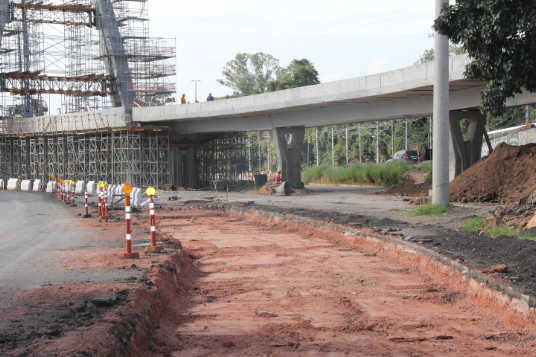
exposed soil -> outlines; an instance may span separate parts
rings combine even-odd
[[[500,143],[489,157],[484,157],[450,183],[450,199],[454,202],[489,202],[507,204],[515,202],[522,198],[531,196],[536,190],[536,144],[530,144],[519,146],[511,146],[505,143]]]
[[[385,191],[377,193],[377,194],[382,195],[389,195],[409,197],[426,197],[429,195],[429,191],[432,187],[432,185],[428,183],[421,183],[417,184],[412,180],[407,180],[400,186],[393,186],[389,188]]]
[[[198,277],[190,281],[189,301],[184,305],[184,299],[170,307],[169,312],[161,321],[144,356],[310,356],[317,355],[344,356],[431,356],[440,353],[444,356],[469,356],[484,355],[501,356],[520,355],[531,356],[536,353],[532,323],[508,319],[501,310],[487,305],[474,297],[487,295],[482,291],[472,295],[472,288],[450,272],[432,274],[436,265],[413,261],[414,254],[401,255],[387,246],[376,242],[355,241],[342,234],[281,221],[244,215],[194,211],[169,213],[162,231],[181,237],[183,246],[196,261]]]

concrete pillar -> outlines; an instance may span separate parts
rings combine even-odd
[[[450,153],[451,161],[449,179],[451,181],[466,170],[477,161],[481,158],[482,139],[484,134],[486,122],[486,116],[476,110],[474,111],[449,111],[449,118],[451,137]],[[463,118],[469,122],[469,126],[465,135],[462,134],[460,123]]]
[[[449,196],[450,192],[449,187],[449,134],[449,67],[448,46],[449,42],[448,37],[435,33],[435,79],[433,97],[433,122],[434,126],[433,135],[433,166],[432,203],[448,206],[450,201]],[[436,17],[439,17],[442,5],[449,0],[436,0]]]
[[[301,154],[305,132],[305,128],[303,125],[298,127],[290,127],[276,128],[272,129],[273,138],[274,142],[277,161],[277,167],[282,170],[282,181],[289,182],[291,188],[303,188],[303,182],[301,182]],[[290,143],[287,142],[286,135],[289,133]]]

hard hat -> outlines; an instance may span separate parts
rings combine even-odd
[[[280,173],[281,173],[282,170],[280,169],[279,168],[277,172]]]

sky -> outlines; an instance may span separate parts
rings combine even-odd
[[[280,66],[286,66],[294,59],[306,58],[315,65],[322,83],[385,72],[411,66],[428,49],[433,47],[433,40],[429,38],[435,12],[435,2],[430,0],[412,0],[408,1],[392,0],[332,0],[328,1],[308,0],[274,0],[270,1],[244,0],[215,1],[211,0],[180,2],[176,0],[149,0],[150,36],[170,38],[177,45],[177,97],[185,93],[188,101],[194,102],[195,85],[191,80],[198,79],[198,100],[204,101],[210,92],[216,97],[232,94],[232,89],[219,84],[216,80],[221,79],[223,67],[239,53],[252,53],[262,52],[272,55],[280,61]]]

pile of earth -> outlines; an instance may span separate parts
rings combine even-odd
[[[450,201],[455,202],[487,202],[505,204],[517,202],[521,199],[529,197],[531,200],[533,194],[536,190],[536,144],[530,144],[519,146],[512,146],[501,142],[494,150],[490,156],[481,159],[450,183]]]
[[[404,197],[426,197],[429,195],[429,191],[432,187],[431,183],[422,183],[416,184],[413,180],[406,180],[401,186],[393,186],[384,191],[376,193],[379,195],[406,196]]]

